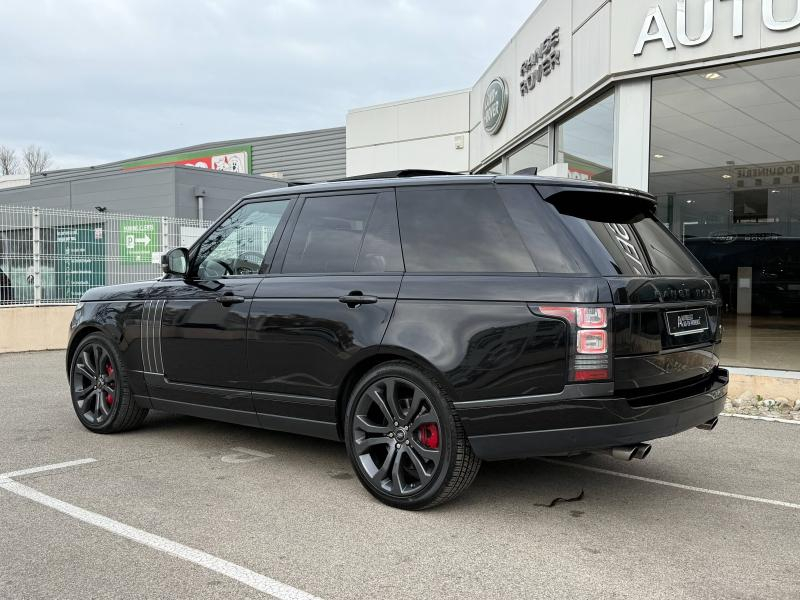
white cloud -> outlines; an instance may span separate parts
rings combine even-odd
[[[81,157],[113,160],[203,142],[343,125],[348,108],[471,86],[535,7],[539,0],[505,0],[500,7],[475,0],[188,0],[86,0],[34,2],[27,0],[3,0],[0,4],[0,78],[0,144],[22,146],[34,141],[51,150],[59,166],[70,166]]]

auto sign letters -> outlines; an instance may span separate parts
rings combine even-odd
[[[743,0],[695,0],[691,5],[697,7],[698,15],[702,14],[703,26],[701,33],[695,37],[690,37],[687,32],[687,0],[677,0],[676,12],[677,40],[680,45],[689,47],[702,45],[710,39],[714,32],[715,7],[717,3],[732,3],[732,20],[731,33],[734,38],[743,37],[745,30]],[[640,34],[634,49],[634,55],[638,56],[642,54],[647,43],[659,40],[667,51],[676,49],[675,39],[668,26],[660,5],[650,8],[646,14]],[[762,20],[764,27],[772,31],[786,31],[800,27],[800,0],[795,0],[794,16],[785,20],[778,20],[775,15],[774,0],[762,0]]]
[[[550,75],[560,63],[560,51],[558,47],[560,42],[560,27],[556,27],[552,33],[540,44],[521,65],[520,72],[520,92],[523,97],[532,92],[542,79]]]

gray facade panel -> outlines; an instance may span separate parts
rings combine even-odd
[[[258,176],[248,176],[200,170],[186,167],[176,169],[176,181],[175,208],[177,217],[194,219],[198,218],[198,206],[196,193],[200,191],[205,192],[203,203],[204,207],[204,219],[213,220],[217,218],[243,196],[257,192],[278,187],[285,187],[286,183]]]
[[[336,128],[245,139],[221,141],[168,151],[161,153],[91,167],[54,171],[42,174],[34,174],[31,178],[31,185],[36,186],[121,173],[123,165],[133,161],[180,153],[214,149],[228,146],[247,145],[252,146],[252,173],[256,175],[267,173],[280,173],[287,181],[317,182],[344,177],[346,156],[345,145],[345,127]]]
[[[240,198],[249,194],[277,187],[285,187],[287,183],[258,176],[250,176],[184,167],[161,167],[130,172],[102,174],[92,173],[92,177],[83,176],[71,181],[35,185],[0,190],[0,204],[11,205],[93,211],[97,207],[104,207],[108,212],[152,216],[163,216],[196,219],[198,215],[196,191],[202,190],[204,194],[204,219],[214,220]]]
[[[8,188],[0,190],[0,204],[16,206],[36,206],[42,208],[57,208],[62,209],[70,207],[70,194],[69,183],[65,182],[38,186],[36,192],[33,194],[31,186],[24,186],[12,188]],[[36,203],[31,202],[32,198],[36,200]]]

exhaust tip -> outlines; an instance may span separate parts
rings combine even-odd
[[[698,429],[709,431],[713,430],[717,426],[719,419],[718,417],[714,417],[714,418],[702,424],[697,426]]]
[[[646,458],[652,450],[652,445],[643,443],[637,445],[633,455],[637,459],[642,460]]]

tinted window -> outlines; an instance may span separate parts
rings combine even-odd
[[[246,204],[220,223],[201,244],[196,257],[197,275],[202,279],[211,279],[228,275],[244,275],[258,273],[268,248],[290,201],[286,199],[268,202]]]
[[[620,195],[616,199],[614,194],[598,194],[596,202],[591,202],[590,193],[582,192],[579,198],[562,198],[559,202],[559,209],[563,221],[582,247],[592,258],[601,275],[657,275],[672,276],[693,275],[706,276],[705,271],[684,246],[667,231],[660,222],[647,211],[637,208],[636,200]]]
[[[399,189],[397,195],[403,252],[407,272],[534,272],[535,268],[527,251],[507,212],[493,187],[475,186],[462,188],[444,187]]]
[[[290,242],[282,271],[286,273],[320,273],[353,272],[364,238],[367,222],[375,204],[376,194],[361,194],[321,197],[311,197],[306,199]]]
[[[633,225],[645,246],[646,251],[656,272],[662,275],[684,275],[689,274],[706,275],[706,271],[688,250],[656,219],[649,218]]]
[[[553,214],[553,207],[542,201],[531,185],[500,185],[498,190],[513,221],[516,225],[538,271],[545,273],[591,273],[591,268],[581,262],[580,257],[569,243],[564,243],[564,228],[558,221],[558,216]]]
[[[356,271],[377,273],[382,272],[403,272],[403,263],[394,192],[385,192],[379,195],[370,218],[356,267]]]

